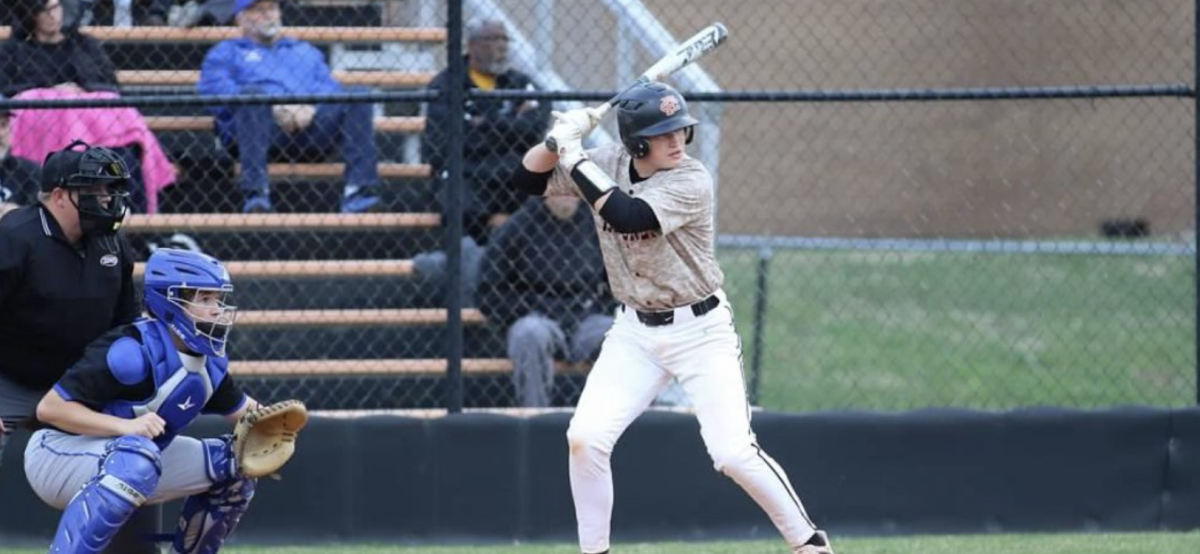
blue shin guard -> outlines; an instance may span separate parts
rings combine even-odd
[[[50,553],[89,554],[102,552],[138,507],[142,505],[157,487],[161,473],[160,450],[150,439],[138,436],[122,436],[108,443],[99,474],[74,496],[65,509],[50,549]]]
[[[173,542],[175,552],[183,554],[212,554],[218,551],[229,534],[234,530],[254,495],[256,480],[236,475],[232,463],[233,458],[229,439],[204,439],[209,476],[216,484],[207,492],[186,497]]]

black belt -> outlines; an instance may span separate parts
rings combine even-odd
[[[669,325],[674,322],[675,314],[675,310],[667,310],[669,311],[652,312],[635,311],[637,317],[640,322],[646,326],[653,327]],[[694,315],[698,317],[708,313],[719,305],[721,300],[715,294],[688,306]]]

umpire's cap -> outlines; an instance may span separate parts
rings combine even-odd
[[[697,125],[698,121],[689,115],[686,103],[678,91],[665,83],[653,82],[641,83],[622,93],[617,103],[619,132],[623,143],[630,154],[637,158],[646,156],[649,152],[649,143],[647,138],[668,133]],[[690,131],[686,139],[690,143],[693,135]]]
[[[92,146],[78,139],[62,150],[50,153],[44,161],[41,179],[41,191],[48,192],[60,187],[89,187],[99,185],[117,186],[127,188],[130,177],[130,173],[122,157],[112,150],[101,146]]]

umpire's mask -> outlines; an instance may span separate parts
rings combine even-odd
[[[72,201],[79,214],[81,231],[87,236],[112,234],[118,231],[127,212],[126,200],[128,193],[130,174],[123,159],[111,149],[91,146],[81,141],[75,141],[64,149],[48,154],[43,167],[41,189],[45,193],[61,187],[76,193]]]

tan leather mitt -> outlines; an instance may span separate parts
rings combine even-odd
[[[268,406],[263,406],[250,410],[239,420],[234,429],[233,450],[239,471],[245,476],[255,478],[273,474],[291,458],[295,450],[295,441],[297,433],[305,426],[308,420],[308,412],[303,402],[294,399],[282,401]]]

